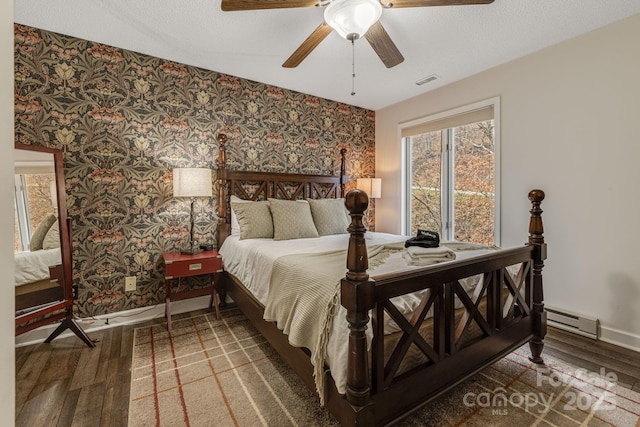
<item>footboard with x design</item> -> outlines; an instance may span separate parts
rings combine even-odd
[[[526,343],[530,344],[532,362],[541,363],[542,341],[546,331],[546,320],[543,307],[542,270],[546,254],[541,217],[540,202],[545,198],[542,191],[534,190],[528,195],[532,203],[528,243],[522,247],[500,250],[483,255],[404,272],[369,277],[367,273],[366,252],[361,216],[368,201],[365,195],[349,192],[345,202],[351,214],[350,239],[347,261],[348,272],[342,283],[342,305],[346,307],[350,333],[346,400],[352,409],[352,416],[339,420],[344,424],[367,425],[383,425],[394,421]],[[413,293],[421,294],[421,302],[410,318],[406,318],[393,303],[393,298]],[[383,328],[390,323],[385,317],[390,317],[400,331],[386,336]],[[366,338],[367,327],[374,329],[370,348]],[[475,284],[468,293],[470,280]]]
[[[493,254],[480,258],[457,262],[455,267],[450,265],[445,268],[431,268],[428,274],[420,270],[404,275],[374,277],[376,298],[372,324],[375,332],[372,347],[371,369],[372,373],[372,392],[381,392],[402,381],[402,377],[433,366],[462,352],[469,347],[485,338],[500,334],[504,329],[530,316],[532,296],[531,275],[531,247],[527,246],[502,252],[498,258]],[[407,320],[391,300],[398,295],[424,290],[420,305],[411,318]],[[385,313],[396,323],[401,331],[391,345],[379,331],[383,331]],[[461,281],[468,278],[476,284],[472,293],[468,294]]]

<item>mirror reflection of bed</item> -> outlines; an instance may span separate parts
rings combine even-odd
[[[16,336],[42,326],[61,321],[58,326],[44,342],[49,342],[68,328],[90,347],[96,346],[73,319],[71,225],[67,217],[64,187],[64,177],[62,152],[58,149],[20,144],[16,143],[14,152],[15,214],[15,278]]]

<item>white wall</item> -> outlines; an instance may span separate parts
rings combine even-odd
[[[600,318],[603,338],[640,349],[640,227],[640,203],[637,196],[640,182],[640,14],[558,45],[376,112],[376,176],[383,178],[383,198],[376,201],[376,227],[378,231],[400,232],[401,151],[397,124],[495,96],[501,96],[502,142],[501,156],[502,246],[518,245],[526,241],[529,203],[526,196],[531,188],[542,188],[547,196],[542,206],[546,240],[549,245],[549,256],[544,270],[545,298],[547,304]]]
[[[8,219],[14,216],[12,203],[2,203],[0,207],[0,218],[5,218],[0,223],[0,253],[4,254],[0,259],[1,282],[0,295],[0,342],[5,342],[0,347],[0,370],[3,380],[0,389],[0,424],[6,426],[13,425],[15,417],[15,403],[14,380],[15,376],[14,325],[14,315],[15,311],[13,281],[13,222]],[[3,101],[0,105],[0,159],[0,200],[10,200],[13,196],[12,178],[13,174],[13,91],[13,2],[7,2],[1,1],[0,9],[0,97]]]

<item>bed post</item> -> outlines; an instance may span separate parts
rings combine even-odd
[[[543,234],[542,210],[539,206],[545,197],[544,191],[536,189],[530,191],[528,197],[532,204],[530,221],[529,226],[529,244],[537,246],[534,253],[533,270],[533,327],[534,337],[529,343],[531,353],[530,360],[535,363],[542,364],[543,360],[541,356],[544,344],[543,341],[547,328],[546,313],[544,310],[544,305],[542,271],[547,249]]]
[[[340,193],[339,197],[345,197],[345,185],[347,180],[346,173],[346,155],[347,149],[343,147],[340,151],[341,158],[340,175]]]
[[[227,177],[226,162],[226,146],[227,138],[226,134],[219,133],[217,137],[219,147],[217,163],[218,203],[218,215],[217,238],[217,249],[219,249],[226,238],[231,232],[231,223],[227,224],[226,211],[227,213],[226,198]],[[219,307],[226,307],[226,289],[224,285],[224,281],[222,281],[221,286],[218,287],[219,301],[220,299]]]
[[[229,232],[226,222],[226,160],[226,146],[227,136],[224,134],[218,134],[217,138],[219,145],[217,164],[218,200],[218,225],[217,229],[218,233],[218,249],[226,237],[228,236]]]
[[[350,235],[347,256],[347,269],[346,278],[341,280],[341,303],[347,310],[347,319],[350,331],[349,337],[346,399],[353,409],[357,425],[373,425],[373,404],[370,398],[370,383],[367,348],[366,329],[369,322],[369,310],[373,308],[373,301],[374,281],[370,280],[367,272],[368,264],[368,258],[366,244],[364,236],[366,229],[363,223],[363,215],[368,206],[369,199],[365,192],[358,190],[351,190],[345,197],[345,205],[349,212],[352,220],[348,228]]]

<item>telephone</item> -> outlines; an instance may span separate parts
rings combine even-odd
[[[440,238],[439,240],[439,235],[438,233],[434,231],[424,230],[418,229],[417,234],[415,240],[422,241],[430,241],[437,242],[439,245]]]
[[[439,246],[440,239],[438,233],[434,231],[418,229],[416,236],[409,239],[405,242],[405,247],[418,246],[428,248],[434,248]]]

